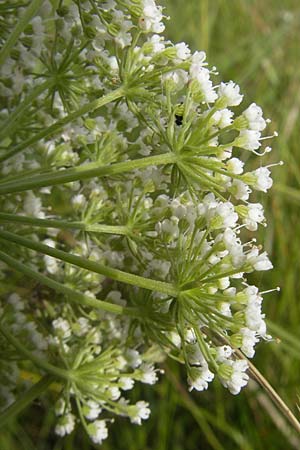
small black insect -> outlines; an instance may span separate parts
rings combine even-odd
[[[183,116],[178,114],[175,114],[175,121],[176,125],[181,126],[183,121]]]
[[[181,104],[176,105],[174,113],[175,115],[175,122],[177,126],[181,126],[183,122],[183,119],[184,107],[183,103],[179,103]]]

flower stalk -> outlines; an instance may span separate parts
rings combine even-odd
[[[14,258],[1,251],[0,252],[0,259],[12,268],[46,286],[58,293],[64,294],[68,302],[77,304],[84,307],[84,306],[102,310],[110,313],[123,315],[122,314],[135,317],[140,314],[136,308],[125,307],[93,298],[87,295],[81,293],[70,288],[64,284],[58,282],[32,269],[27,265],[20,262]]]
[[[95,261],[89,260],[51,247],[22,237],[10,232],[0,231],[0,239],[9,241],[27,248],[34,250],[61,260],[90,271],[100,274],[117,281],[136,286],[153,291],[160,292],[172,296],[177,296],[178,292],[177,288],[171,284],[164,282],[143,277],[105,266]]]
[[[0,186],[0,195],[11,193],[18,192],[44,187],[52,186],[71,182],[81,180],[111,176],[132,171],[136,169],[140,169],[155,165],[162,165],[171,164],[176,161],[176,156],[172,152],[159,155],[141,158],[103,166],[96,163],[90,163],[72,168],[48,173],[41,175],[33,176],[28,179],[19,179],[6,183],[2,183]]]

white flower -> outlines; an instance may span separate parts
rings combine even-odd
[[[86,317],[81,317],[77,319],[76,323],[72,326],[75,335],[81,337],[79,336],[84,336],[90,329],[91,327],[89,321]]]
[[[58,261],[54,258],[48,255],[44,255],[44,257],[43,257],[47,272],[51,273],[49,274],[54,274],[58,272],[59,270],[59,265]]]
[[[247,385],[249,378],[249,376],[245,373],[248,368],[247,361],[243,360],[227,360],[226,362],[222,363],[220,367],[221,369],[219,373],[222,384],[229,389],[232,394],[236,395],[240,392],[241,388]]]
[[[230,307],[230,303],[228,302],[221,302],[218,309],[219,309],[220,313],[224,315],[224,316],[231,317],[232,315]]]
[[[223,362],[230,358],[231,354],[232,356],[233,351],[231,347],[227,345],[222,346],[216,347],[217,355],[216,353],[216,358],[217,362]]]
[[[54,327],[55,334],[57,334],[60,338],[65,339],[69,338],[71,335],[71,329],[70,325],[68,321],[61,318],[61,317],[59,318],[54,320],[52,323],[53,329]]]
[[[234,179],[230,188],[230,192],[233,194],[236,199],[240,200],[244,200],[244,201],[248,200],[251,190],[247,184],[246,184],[240,180]]]
[[[114,401],[118,399],[119,397],[120,399],[121,393],[121,392],[117,386],[113,386],[108,389],[109,395],[110,393],[110,398]]]
[[[253,182],[253,187],[258,190],[261,191],[265,192],[272,187],[273,181],[271,177],[270,178],[270,173],[271,173],[269,169],[265,167],[261,167],[250,173],[253,177],[254,181]]]
[[[151,44],[151,51],[154,55],[155,54],[159,53],[165,49],[165,43],[164,38],[159,35],[155,34],[153,36],[152,35],[148,41],[147,40],[146,47],[150,46],[149,45],[150,42]]]
[[[178,224],[179,220],[177,217],[173,216],[169,219],[166,219],[161,222],[160,225],[160,230],[158,229],[156,230],[162,232],[169,236],[170,238],[174,239],[178,238],[179,234],[179,229]]]
[[[142,15],[139,20],[139,25],[141,29],[148,32],[161,33],[165,28],[164,24],[161,21],[163,17],[162,11],[162,7],[156,5],[154,0],[142,0],[142,9],[143,7]]]
[[[187,44],[183,42],[182,42],[175,45],[176,53],[177,58],[183,61],[190,57],[191,52]]]
[[[59,418],[57,423],[55,427],[55,433],[60,436],[62,437],[69,434],[74,430],[76,417],[73,414],[69,413]]]
[[[234,158],[229,159],[226,164],[227,168],[231,173],[235,174],[239,174],[243,173],[244,162],[243,162],[237,158],[234,157]]]
[[[240,104],[244,96],[240,94],[240,87],[232,81],[227,82],[229,83],[225,83],[221,82],[221,83],[218,90],[218,95],[223,107],[232,106],[236,106]]]
[[[105,440],[108,436],[108,431],[105,420],[97,420],[87,425],[87,429],[90,437],[94,444],[102,444],[103,440]]]
[[[50,274],[54,274],[58,272],[60,267],[57,259],[54,258],[48,255],[44,255],[43,258],[47,270]],[[42,242],[46,245],[52,248],[55,248],[56,246],[56,242],[51,239],[46,239]]]
[[[189,343],[195,343],[196,341],[196,336],[194,330],[192,328],[188,328],[184,330],[185,334],[184,337],[186,342]]]
[[[170,85],[173,89],[174,90],[175,89],[179,91],[185,86],[187,85],[188,80],[188,76],[186,72],[184,70],[178,69],[178,70],[170,72],[167,73],[162,75],[162,81],[168,83],[170,83]]]
[[[232,365],[233,369],[233,373],[231,377],[231,379],[228,383],[228,388],[232,394],[236,395],[240,392],[241,388],[247,385],[249,378],[249,376],[245,373],[248,368],[248,364],[247,361],[243,360],[235,360]]]
[[[211,372],[206,363],[206,366],[199,368],[195,367],[191,367],[190,372],[188,377],[189,391],[195,389],[198,391],[202,391],[207,389],[208,387],[208,383],[212,381],[215,375]]]
[[[257,229],[257,223],[261,223],[265,220],[263,206],[259,203],[249,203],[247,206],[247,216],[243,218],[243,222],[246,226],[247,229],[251,231],[256,231]]]
[[[156,383],[158,379],[154,366],[150,364],[144,364],[142,365],[141,365],[140,369],[142,372],[141,378],[141,382],[148,384],[152,384],[151,385]]]
[[[219,110],[214,113],[211,119],[214,125],[215,125],[222,129],[232,124],[232,117],[234,113],[230,110],[226,108],[225,109]]]
[[[234,207],[232,203],[228,202],[223,202],[225,203],[219,203],[217,207],[213,210],[212,211],[214,220],[213,221],[213,226],[217,228],[231,228],[235,227],[236,223],[238,219],[238,214],[234,211]]]
[[[147,402],[143,401],[138,401],[135,405],[131,407],[133,411],[133,415],[131,417],[131,422],[135,424],[141,425],[141,421],[143,420],[147,420],[149,417],[151,412],[149,408],[149,404]]]
[[[213,83],[210,79],[210,73],[208,69],[202,67],[199,69],[197,65],[196,67],[192,65],[190,68],[190,74],[197,84],[197,87],[200,92],[202,96],[201,101],[205,103],[213,103],[217,98],[217,94],[214,89]]]
[[[203,51],[197,51],[193,53],[192,58],[192,65],[196,66],[199,68],[206,64],[205,61],[206,57],[206,53]]]
[[[273,266],[268,257],[266,252],[259,254],[259,250],[257,248],[253,248],[247,255],[247,262],[251,264],[255,270],[260,271],[265,271],[269,270],[273,268]]]
[[[120,387],[123,390],[131,390],[133,387],[135,382],[134,379],[127,377],[121,377],[119,381]]]
[[[243,112],[243,116],[247,119],[248,123],[248,126],[250,130],[263,131],[266,127],[266,122],[262,116],[262,110],[259,106],[254,103],[253,103]]]
[[[225,278],[220,278],[218,281],[218,285],[219,289],[223,290],[228,288],[230,285],[230,281],[229,277],[223,277]]]
[[[71,200],[72,206],[73,204],[74,208],[79,209],[84,207],[86,203],[86,199],[84,195],[82,194],[78,194],[74,196],[73,196]]]
[[[94,420],[98,417],[102,410],[99,404],[96,402],[92,400],[88,400],[86,404],[85,406],[84,404],[83,410],[84,416],[89,420]]]
[[[239,332],[242,336],[242,344],[240,348],[247,357],[251,358],[254,356],[255,352],[254,348],[256,343],[260,340],[256,337],[256,332],[248,328],[244,327],[239,330]]]
[[[26,194],[23,206],[24,210],[26,214],[37,218],[44,218],[45,216],[44,212],[42,210],[42,203],[40,198],[36,197],[33,193],[33,192],[30,191],[26,193]]]
[[[238,137],[234,140],[233,144],[238,147],[244,148],[245,149],[251,151],[257,150],[261,145],[260,140],[261,134],[259,131],[253,130],[241,130]]]
[[[246,298],[247,303],[244,312],[245,316],[245,320],[247,327],[254,331],[259,335],[265,337],[266,335],[266,325],[264,319],[265,315],[261,312],[262,302],[263,298],[259,295],[258,290],[255,286],[248,286],[244,291]]]
[[[142,360],[138,351],[134,349],[127,349],[126,352],[125,357],[131,367],[135,369],[136,368],[140,366],[142,362]]]

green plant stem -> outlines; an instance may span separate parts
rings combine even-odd
[[[17,215],[18,214],[8,214],[0,212],[0,222],[4,221],[5,222],[13,223],[17,222],[22,224],[29,225],[37,227],[46,228],[71,229],[76,229],[88,232],[101,233],[124,235],[128,235],[128,228],[124,226],[100,224],[86,224],[83,222],[70,222],[61,220],[47,219],[41,219],[33,217]]]
[[[19,36],[24,30],[30,21],[35,15],[42,4],[44,0],[31,0],[27,8],[22,16],[18,21],[17,24],[2,48],[0,52],[0,66],[3,64],[9,53],[17,41]]]
[[[18,106],[9,116],[4,122],[1,126],[2,128],[0,131],[0,139],[3,139],[10,134],[11,131],[14,127],[16,121],[23,112],[27,111],[27,109],[38,96],[46,90],[51,87],[53,83],[53,79],[48,79],[43,83],[35,87],[31,92]]]
[[[0,331],[11,345],[19,352],[22,357],[33,362],[36,366],[54,376],[69,381],[73,378],[71,373],[64,369],[59,367],[54,366],[46,361],[40,358],[35,355],[30,351],[21,343],[20,339],[18,339],[12,334],[10,332],[1,321],[0,323]]]
[[[81,306],[88,306],[93,308],[103,310],[115,314],[122,314],[136,317],[140,314],[137,308],[124,307],[90,297],[72,289],[63,284],[56,281],[32,269],[28,266],[20,262],[14,258],[1,251],[0,252],[0,260],[1,260],[14,269],[50,288],[66,296],[69,302],[75,303]]]
[[[178,290],[173,284],[146,278],[102,265],[94,261],[83,258],[48,246],[22,237],[12,233],[0,230],[0,239],[6,241],[13,242],[24,247],[49,255],[53,257],[71,264],[93,272],[98,273],[114,280],[143,288],[153,291],[164,293],[174,297],[178,296]]]
[[[27,148],[29,146],[60,131],[64,126],[82,116],[99,108],[120,98],[125,95],[125,90],[121,87],[107,94],[101,98],[95,100],[90,103],[84,105],[79,109],[69,114],[62,119],[56,122],[49,127],[42,130],[33,136],[26,140],[20,143],[11,149],[7,151],[5,155],[0,156],[0,162],[5,160]]]
[[[11,405],[3,411],[0,415],[0,428],[4,426],[7,422],[16,416],[24,409],[31,404],[33,400],[37,398],[46,391],[50,384],[51,384],[53,380],[52,376],[46,375],[40,381],[35,384],[29,389]]]
[[[19,179],[6,183],[0,184],[0,194],[5,194],[43,187],[50,186],[72,182],[78,180],[89,179],[95,177],[101,177],[114,175],[154,165],[162,165],[174,163],[176,160],[176,155],[170,152],[159,155],[142,158],[103,166],[96,163],[90,163],[73,168],[53,172],[22,179],[22,173]]]

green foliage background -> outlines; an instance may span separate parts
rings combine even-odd
[[[300,392],[300,298],[300,257],[300,154],[299,150],[300,130],[300,0],[165,0],[166,12],[171,18],[167,25],[167,36],[174,42],[187,41],[193,50],[202,49],[206,51],[210,65],[216,65],[220,73],[220,79],[227,81],[231,79],[239,83],[248,103],[254,101],[263,107],[266,117],[272,118],[271,129],[279,131],[279,137],[272,142],[274,152],[265,158],[264,163],[284,161],[285,166],[273,168],[274,186],[269,195],[257,198],[265,205],[269,224],[267,229],[262,229],[260,241],[269,253],[274,265],[274,270],[253,281],[262,289],[280,286],[281,292],[268,294],[265,298],[265,310],[275,342],[259,345],[254,362],[298,417],[297,403]],[[282,416],[272,404],[266,394],[253,382],[237,397],[232,396],[215,381],[205,393],[187,393],[185,377],[178,366],[168,363],[165,367],[166,375],[154,389],[147,387],[134,395],[147,399],[152,405],[152,417],[139,428],[121,420],[110,427],[110,438],[102,444],[102,450],[171,450],[232,449],[254,450],[300,448],[300,436],[291,430]],[[0,450],[87,450],[97,448],[90,443],[81,431],[59,440],[50,432],[54,422],[53,416],[38,402],[0,434]],[[257,167],[257,158],[253,158],[253,167]]]

